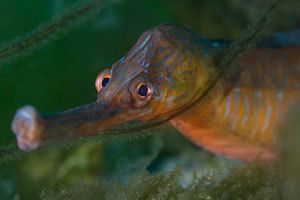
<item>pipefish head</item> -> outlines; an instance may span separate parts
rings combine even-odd
[[[111,69],[107,69],[100,73],[97,78],[95,83],[98,94],[97,101],[87,105],[71,109],[63,112],[51,114],[40,114],[36,109],[31,106],[26,106],[18,110],[14,118],[12,125],[12,129],[17,137],[18,146],[23,150],[28,151],[35,149],[43,144],[61,139],[68,138],[82,137],[110,130],[119,125],[132,120],[145,121],[156,119],[162,119],[175,113],[194,99],[203,91],[214,71],[212,68],[207,67],[207,61],[209,60],[200,47],[195,42],[197,37],[188,30],[171,25],[161,25],[142,34],[142,35],[132,49],[121,59],[114,63]]]

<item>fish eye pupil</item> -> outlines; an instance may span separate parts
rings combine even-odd
[[[102,79],[102,87],[106,87],[108,84],[110,80],[110,78],[108,77],[106,77]]]
[[[138,95],[143,96],[141,97],[145,97],[148,93],[148,86],[144,84],[141,84],[138,89]]]

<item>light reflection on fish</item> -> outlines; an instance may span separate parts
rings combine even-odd
[[[227,71],[224,75],[215,81],[220,69],[216,61],[218,57],[228,50],[231,41],[219,40],[214,40],[198,37],[188,30],[171,25],[161,25],[144,33],[125,57],[114,63],[111,70],[105,70],[99,74],[96,80],[96,86],[98,93],[97,101],[88,105],[72,109],[64,112],[52,114],[39,114],[32,106],[25,106],[17,111],[12,126],[13,131],[16,135],[19,148],[26,151],[33,150],[50,141],[87,136],[105,132],[132,120],[137,120],[145,122],[162,121],[173,115],[169,122],[194,143],[212,152],[225,155],[230,158],[246,161],[263,160],[274,160],[277,156],[275,146],[277,130],[276,126],[286,114],[289,107],[293,105],[296,98],[300,93],[300,33],[295,32],[283,34],[262,41],[256,48],[251,50],[238,64],[238,72]],[[197,104],[184,109],[202,96],[204,97]]]

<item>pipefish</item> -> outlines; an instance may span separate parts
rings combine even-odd
[[[231,158],[249,162],[257,160],[268,161],[277,159],[278,155],[275,145],[278,134],[276,128],[278,124],[287,114],[287,110],[295,104],[296,99],[300,94],[300,32],[280,33],[268,39],[263,40],[236,64],[238,70],[226,72],[224,76],[219,76],[221,70],[217,62],[220,55],[227,51],[231,41],[223,40],[212,40],[197,36],[185,28],[164,24],[145,32],[129,52],[122,58],[113,64],[111,69],[105,70],[98,75],[95,84],[98,93],[98,97],[96,102],[59,113],[49,114],[40,114],[33,106],[25,106],[17,111],[12,124],[12,128],[17,138],[19,148],[25,151],[31,151],[49,142],[65,138],[83,137],[107,131],[117,126],[133,120],[144,122],[155,120],[162,121],[170,116],[175,116],[168,122],[175,127],[185,136],[194,143],[212,152]],[[204,97],[198,103],[181,113],[180,111],[200,96]]]

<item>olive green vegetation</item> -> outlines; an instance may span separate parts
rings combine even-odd
[[[251,25],[273,1],[247,0],[230,0],[226,1],[212,0],[147,0],[143,1],[137,0],[112,1],[106,0],[99,3],[97,9],[66,21],[49,34],[23,50],[18,51],[6,59],[0,59],[0,143],[1,147],[0,182],[0,199],[60,199],[64,198],[75,199],[91,199],[95,198],[118,199],[168,198],[189,199],[278,199],[286,198],[296,199],[300,178],[297,172],[300,163],[295,162],[299,151],[295,142],[300,140],[293,134],[298,130],[296,113],[292,120],[282,126],[282,132],[287,132],[289,136],[281,145],[285,160],[279,166],[257,165],[246,166],[206,152],[190,143],[174,129],[166,125],[150,130],[145,134],[94,137],[85,141],[54,145],[28,155],[15,150],[15,139],[9,128],[15,109],[25,104],[31,104],[45,112],[55,112],[94,101],[96,97],[94,82],[96,75],[125,54],[138,38],[141,33],[161,23],[172,23],[187,27],[196,33],[215,38],[226,38],[239,39],[241,32]],[[0,5],[1,10],[0,27],[0,50],[25,39],[41,31],[45,28],[93,1],[57,0],[27,0],[23,1],[11,0],[1,0]],[[299,2],[290,0],[282,4],[270,18],[270,22],[264,28],[265,34],[297,28],[300,22]]]
[[[269,199],[271,200],[282,199],[283,195],[281,188],[281,178],[273,167],[271,170],[261,166],[256,166],[252,165],[237,170],[224,179],[219,174],[215,173],[205,175],[200,178],[194,177],[190,185],[186,187],[182,187],[179,182],[180,177],[176,171],[166,175],[158,175],[152,176],[146,173],[133,178],[127,186],[121,184],[115,183],[109,188],[98,183],[94,183],[89,185],[75,185],[70,188],[63,188],[43,190],[39,195],[42,199],[106,199],[183,199],[240,199]]]

